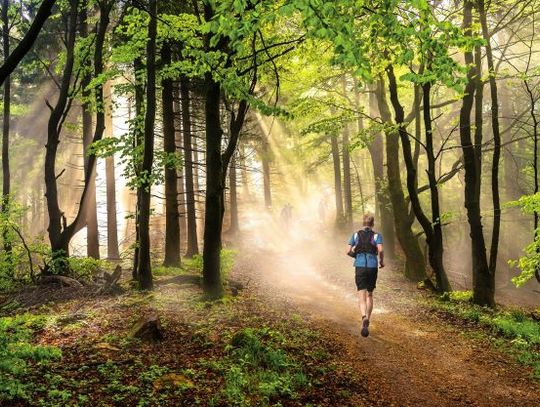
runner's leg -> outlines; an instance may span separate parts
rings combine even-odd
[[[361,315],[362,317],[366,315],[367,307],[366,301],[366,297],[367,291],[364,289],[360,290],[358,290],[359,308],[360,306]]]
[[[367,292],[366,307],[366,315],[369,321],[373,308],[373,292]]]

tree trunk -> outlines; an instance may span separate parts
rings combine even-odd
[[[106,184],[107,216],[107,259],[115,261],[120,260],[117,225],[116,190],[115,164],[114,155],[105,158]],[[105,137],[114,137],[113,126],[112,90],[110,82],[106,82],[103,87],[104,99],[105,123]]]
[[[235,236],[238,233],[239,229],[238,204],[237,199],[237,174],[236,161],[235,156],[233,156],[230,163],[229,172],[229,185],[230,207],[230,233]]]
[[[270,167],[270,154],[269,143],[265,136],[263,136],[262,144],[261,149],[261,155],[260,153],[262,163],[263,175],[264,200],[266,208],[271,208],[272,204],[271,186]]]
[[[240,147],[240,165],[241,175],[242,191],[242,195],[246,201],[251,201],[250,182],[250,177],[248,173],[246,155],[245,149],[243,143]]]
[[[481,175],[477,163],[480,158],[476,156],[479,145],[473,147],[471,135],[471,114],[477,82],[481,80],[480,74],[474,66],[473,55],[471,51],[464,51],[465,62],[469,68],[467,75],[468,82],[465,89],[465,93],[460,111],[460,136],[464,161],[465,179],[465,203],[470,231],[472,250],[473,296],[474,302],[481,305],[494,306],[494,288],[490,274],[486,253],[481,216],[479,186]],[[463,27],[466,36],[471,36],[473,2],[469,0],[464,0]]]
[[[411,228],[412,222],[409,216],[408,211],[407,204],[403,193],[401,181],[401,171],[399,161],[399,134],[395,131],[388,131],[386,134],[386,154],[388,186],[390,201],[392,204],[394,223],[397,238],[405,255],[405,273],[406,277],[414,281],[420,281],[426,278],[424,257],[419,245],[417,237],[413,233]],[[392,123],[391,115],[388,104],[386,100],[386,94],[384,86],[384,82],[380,79],[377,85],[376,91],[379,111],[382,119],[386,123]]]
[[[498,93],[490,35],[488,30],[486,13],[484,4],[484,0],[478,0],[476,4],[478,8],[483,37],[485,41],[486,58],[488,67],[491,99],[491,122],[493,134],[493,143],[494,141],[491,177],[491,186],[493,209],[493,221],[492,236],[490,248],[489,265],[489,279],[491,279],[490,286],[495,287],[495,276],[497,264],[501,218],[501,210],[499,184],[499,167],[501,151],[501,140],[499,118],[499,108]]]
[[[69,21],[66,45],[66,56],[59,94],[56,104],[51,110],[48,125],[44,173],[46,191],[45,193],[49,218],[48,233],[54,260],[59,257],[60,261],[51,263],[57,268],[54,272],[63,273],[67,272],[67,264],[64,259],[69,255],[69,241],[71,237],[67,235],[67,221],[59,206],[58,195],[57,179],[61,174],[57,176],[55,165],[63,118],[66,113],[74,63],[74,53],[77,28],[78,0],[70,0],[70,6]],[[53,271],[48,268],[47,272]]]
[[[87,236],[87,256],[97,259],[100,259],[99,242],[99,236],[97,214],[96,183],[96,175],[94,171],[90,179],[86,216]],[[91,61],[89,59],[84,62],[88,70],[87,74],[83,77],[81,85],[83,97],[82,115],[83,151],[85,171],[89,171],[88,149],[93,140],[91,103],[90,102],[91,93],[89,87],[92,76],[90,72]],[[81,7],[81,37],[88,38],[87,7],[89,7],[86,0]]]
[[[342,184],[340,156],[339,150],[338,139],[336,134],[332,134],[330,137],[331,145],[331,150],[333,166],[334,180],[335,195],[336,217],[336,225],[339,229],[343,228],[344,224],[343,196],[342,189]]]
[[[2,155],[3,186],[2,193],[1,211],[5,215],[9,214],[10,198],[10,183],[11,179],[10,175],[9,152],[10,126],[11,89],[11,82],[9,74],[4,81],[3,113]],[[3,27],[2,32],[4,63],[8,57],[10,50],[10,37],[9,16],[8,12],[9,6],[9,0],[2,0],[2,12],[1,14]],[[12,247],[7,228],[2,231],[3,237],[4,249],[9,258],[12,251]]]
[[[179,223],[178,200],[177,177],[177,170],[176,165],[174,167],[166,166],[164,170],[165,174],[165,196],[166,218],[164,266],[180,267],[180,236]],[[164,152],[168,155],[176,155],[174,119],[174,103],[173,84],[171,79],[162,79],[162,106],[163,124]],[[162,64],[166,66],[171,64],[171,51],[169,43],[164,43],[161,52]]]
[[[197,226],[196,217],[196,201],[194,177],[193,146],[191,115],[189,80],[187,77],[182,77],[180,84],[181,99],[182,121],[183,136],[184,158],[185,192],[187,227],[187,248],[186,257],[191,258],[199,253],[198,246]]]
[[[144,68],[141,58],[135,58],[134,63],[135,85],[135,115],[136,113],[135,124],[133,127],[133,147],[136,152],[138,147],[144,144],[144,131],[141,131],[140,124],[143,119],[145,110],[144,101],[145,97],[144,82],[141,81],[142,72]],[[135,219],[135,242],[133,262],[133,268],[132,275],[133,279],[138,281],[139,277],[139,272],[140,236],[140,214],[141,192],[141,187],[138,185],[136,192]],[[137,177],[141,177],[141,169],[140,165],[135,165],[135,173]]]
[[[220,274],[221,266],[220,256],[222,245],[222,224],[224,212],[223,162],[221,153],[222,133],[220,115],[220,102],[221,94],[220,85],[213,80],[210,74],[207,74],[206,83],[205,113],[206,123],[206,189],[203,264],[203,284],[205,292],[214,298],[222,295],[223,291]]]
[[[142,177],[140,190],[139,235],[139,256],[138,275],[139,287],[144,290],[148,290],[153,288],[153,281],[151,267],[150,242],[149,224],[150,220],[151,191],[152,181],[152,168],[154,152],[154,129],[156,109],[156,48],[157,26],[157,0],[149,0],[149,11],[150,17],[148,27],[148,39],[146,51],[147,56],[146,73],[147,84],[146,85],[146,108],[144,124],[144,149],[141,173]]]
[[[431,195],[432,220],[428,219],[423,210],[419,198],[417,188],[417,173],[410,141],[405,125],[405,117],[403,108],[399,100],[397,83],[392,64],[387,69],[390,96],[395,115],[395,123],[399,126],[398,131],[401,142],[407,177],[407,188],[414,215],[419,222],[425,234],[428,247],[429,264],[435,273],[438,291],[450,291],[450,286],[443,265],[443,249],[442,232],[440,221],[439,199],[435,169],[435,159],[433,149],[430,96],[432,86],[429,82],[423,85],[424,107],[424,121],[426,137],[426,149],[428,164],[428,177]]]
[[[385,256],[391,259],[395,257],[395,236],[393,220],[394,216],[391,203],[389,197],[389,192],[385,181],[384,170],[384,144],[383,135],[379,133],[375,135],[372,143],[368,147],[373,169],[375,188],[375,195],[380,215],[379,221],[384,241],[384,246]],[[377,103],[377,96],[374,86],[369,91],[369,112],[372,117],[376,117],[379,115]],[[359,131],[361,127],[361,118],[359,118]]]
[[[352,197],[351,167],[351,163],[349,149],[350,128],[348,123],[346,123],[343,129],[342,137],[343,161],[343,185],[344,199],[345,225],[348,230],[352,227],[353,216]],[[342,80],[343,94],[347,94],[345,75]]]

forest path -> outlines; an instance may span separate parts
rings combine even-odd
[[[246,240],[239,254],[237,272],[259,296],[264,297],[270,306],[282,307],[312,321],[316,327],[331,333],[337,343],[346,349],[345,358],[354,365],[358,374],[366,384],[366,394],[361,396],[367,405],[426,406],[540,406],[540,387],[530,378],[530,374],[526,369],[483,342],[464,335],[459,327],[453,327],[430,314],[414,300],[419,294],[414,284],[407,283],[392,266],[381,269],[374,297],[375,303],[368,339],[360,337],[360,317],[357,303],[352,262],[344,253],[346,244],[337,245],[324,238],[317,241],[305,236],[317,236],[311,233],[289,234],[273,230],[264,239],[259,232]]]

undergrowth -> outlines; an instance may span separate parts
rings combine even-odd
[[[283,347],[286,341],[284,337],[279,331],[267,328],[245,328],[234,333],[225,349],[226,357],[207,365],[211,368],[224,376],[224,385],[220,393],[215,395],[212,403],[216,404],[225,401],[226,405],[237,406],[263,406],[270,405],[278,400],[291,399],[297,398],[299,389],[304,389],[311,385],[309,380],[299,364]]]
[[[534,378],[540,381],[540,323],[519,309],[502,309],[496,310],[472,304],[472,291],[457,291],[445,293],[441,297],[428,299],[430,308],[452,315],[486,330],[487,334],[520,362],[532,367]]]
[[[3,401],[17,399],[29,399],[33,391],[30,384],[25,378],[31,368],[31,364],[45,365],[50,361],[61,358],[61,353],[58,348],[51,346],[43,346],[32,344],[34,333],[42,328],[46,322],[46,317],[27,314],[22,314],[14,317],[6,317],[0,318],[0,405]]]

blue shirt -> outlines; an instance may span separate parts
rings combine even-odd
[[[358,253],[354,262],[354,267],[361,267],[378,268],[378,256],[370,253],[363,254],[365,253]],[[376,245],[383,244],[382,235],[378,233],[375,233],[374,238],[374,242]],[[351,237],[348,243],[351,246],[355,246],[357,243],[357,231]]]

